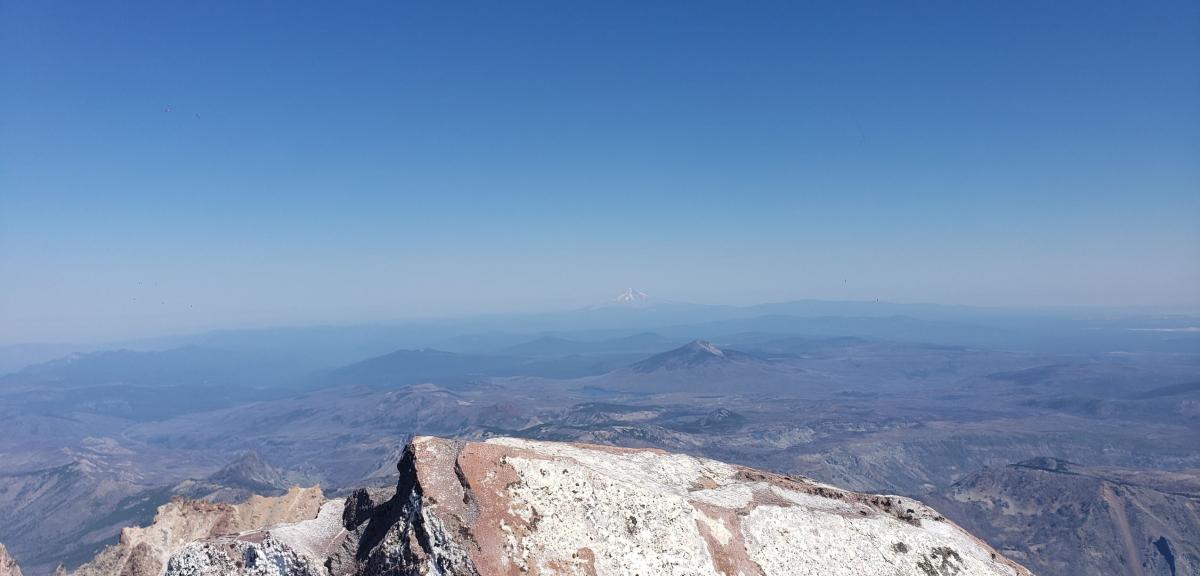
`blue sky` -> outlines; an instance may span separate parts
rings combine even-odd
[[[0,13],[0,342],[121,337],[228,326],[397,319],[429,315],[563,307],[604,300],[629,285],[674,300],[741,304],[802,298],[875,299],[1003,306],[1070,305],[1200,307],[1200,5],[1193,2],[355,2],[80,2],[4,0]]]

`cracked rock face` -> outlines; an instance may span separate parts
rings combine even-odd
[[[506,439],[467,443],[420,436],[412,441],[399,465],[401,477],[394,494],[360,490],[347,499],[342,516],[345,535],[334,544],[323,565],[330,575],[458,574],[463,575],[552,574],[606,575],[849,575],[872,574],[927,576],[1024,575],[1028,572],[918,502],[906,498],[857,494],[800,478],[783,476],[698,458],[656,451]]]

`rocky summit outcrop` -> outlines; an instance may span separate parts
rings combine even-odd
[[[203,539],[177,549],[166,563],[165,576],[214,576],[220,574],[316,576],[575,574],[582,575],[852,575],[873,574],[926,576],[1027,575],[1026,571],[922,504],[906,498],[857,494],[807,480],[661,451],[498,438],[482,442],[461,442],[420,436],[409,443],[399,464],[400,478],[395,490],[359,490],[341,502],[326,504],[315,517],[297,523]]]
[[[16,561],[9,555],[3,544],[0,544],[0,576],[22,576],[22,572]]]
[[[118,544],[107,547],[92,560],[76,569],[73,576],[157,576],[163,573],[168,561],[183,551],[193,548],[197,542],[205,542],[234,534],[254,534],[269,526],[297,526],[322,514],[339,516],[342,500],[327,502],[319,487],[305,488],[294,487],[282,496],[271,497],[253,496],[244,502],[236,505],[195,500],[176,499],[159,507],[153,522],[148,527],[129,527],[122,530]]]

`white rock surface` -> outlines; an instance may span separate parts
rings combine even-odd
[[[709,460],[651,450],[636,450],[502,438],[480,443],[465,443],[427,437],[415,438],[400,466],[401,480],[397,495],[370,518],[376,527],[389,513],[395,522],[386,537],[358,544],[355,555],[362,560],[334,574],[434,574],[745,575],[856,575],[919,576],[1026,575],[1027,571],[916,501],[897,497],[856,494],[804,479],[773,474]]]
[[[636,450],[502,438],[468,443],[420,436],[412,441],[399,465],[400,478],[395,491],[358,491],[343,501],[326,502],[314,519],[207,539],[179,549],[166,564],[165,576],[215,576],[219,574],[256,576],[515,575],[519,574],[755,576],[854,575],[911,576],[1024,576],[1030,573],[921,504],[906,498],[857,494],[801,478],[769,473],[710,460],[652,450]]]
[[[319,560],[299,553],[294,549],[267,535],[263,540],[255,542],[234,538],[222,538],[188,545],[175,553],[169,560],[164,573],[173,576],[224,576],[236,574],[250,576],[320,576],[326,573]]]

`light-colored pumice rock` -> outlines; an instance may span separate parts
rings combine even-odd
[[[316,519],[327,503],[319,487],[305,488],[294,487],[284,495],[273,497],[253,496],[241,504],[218,504],[201,501],[177,499],[159,507],[153,523],[145,527],[131,527],[123,529],[118,543],[105,549],[89,562],[79,567],[73,574],[77,576],[157,576],[162,574],[169,558],[178,551],[200,540],[232,534],[257,531],[272,525],[300,526],[305,521]],[[340,515],[341,500],[334,502],[334,515]]]
[[[320,576],[326,573],[318,559],[305,556],[268,535],[257,541],[228,537],[188,545],[171,556],[164,574],[184,576],[223,576],[237,574],[260,576]]]
[[[920,503],[907,498],[858,494],[808,480],[663,451],[499,438],[477,443],[418,436],[407,446],[398,465],[399,479],[395,490],[359,490],[344,500],[327,501],[316,516],[297,522],[207,536],[176,549],[165,564],[164,576],[266,576],[519,575],[657,575],[790,576],[816,575],[953,576],[1026,576],[1030,573]]]
[[[295,523],[276,525],[256,530],[207,538],[190,544],[176,551],[169,559],[163,573],[172,576],[221,576],[239,574],[250,576],[323,576],[328,573],[323,564],[348,533],[343,527],[344,499],[326,501],[315,518]]]
[[[922,504],[906,498],[857,494],[801,478],[774,474],[700,458],[657,451],[500,438],[481,442],[461,442],[420,436],[410,443],[399,466],[400,478],[395,493],[357,492],[347,499],[343,520],[348,533],[325,563],[331,576],[403,574],[507,575],[512,574],[647,575],[910,575],[917,576],[1028,575],[1026,571]]]
[[[3,544],[0,544],[0,576],[22,576],[22,572],[17,562],[9,554]]]

